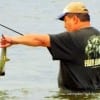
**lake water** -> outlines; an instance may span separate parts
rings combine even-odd
[[[57,84],[57,77],[59,69],[59,62],[57,61],[53,61],[51,56],[46,48],[40,47],[34,48],[36,47],[29,47],[20,45],[18,46],[14,46],[7,49],[7,54],[10,59],[10,61],[6,63],[5,69],[6,73],[5,77],[0,77],[0,100],[99,100],[100,98],[100,93],[94,93],[90,94],[82,93],[83,94],[77,93],[68,93],[60,92],[58,87]],[[63,27],[63,23],[57,20],[57,16],[61,13],[66,4],[70,2],[71,1],[77,1],[75,0],[0,0],[0,23],[12,28],[24,34],[29,33],[39,33],[37,34],[46,33],[55,34],[61,32],[65,30]],[[90,11],[91,17],[91,24],[97,28],[99,29],[100,25],[100,5],[99,7],[100,1],[98,0],[78,0],[83,2],[86,4]],[[2,27],[0,27],[0,34],[4,33],[4,34],[13,36],[18,34],[12,32]]]

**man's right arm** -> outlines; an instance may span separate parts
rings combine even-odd
[[[50,36],[47,34],[26,34],[23,36],[17,36],[11,37],[5,36],[5,39],[2,40],[1,38],[1,42],[5,42],[5,45],[1,45],[0,47],[7,47],[13,45],[19,44],[31,46],[37,46],[50,47]]]

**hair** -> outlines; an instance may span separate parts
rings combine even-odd
[[[90,21],[90,15],[87,13],[67,13],[66,15],[69,17],[77,16],[80,20],[80,21],[84,21],[82,22],[86,21]]]

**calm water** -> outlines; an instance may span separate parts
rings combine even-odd
[[[52,61],[52,58],[47,49],[42,47],[36,47],[38,48],[24,46],[18,45],[20,46],[14,46],[7,49],[8,56],[11,60],[10,61],[6,63],[6,74],[4,77],[0,77],[0,100],[99,100],[100,98],[100,93],[90,94],[82,93],[84,94],[76,93],[60,92],[57,85],[57,78],[59,67],[59,62],[57,61]],[[76,1],[74,0],[0,0],[0,23],[10,27],[24,34],[27,33],[32,33],[32,32],[41,34],[42,33],[49,33],[54,34],[59,32],[64,31],[63,25],[64,24],[56,19],[58,15],[62,12],[63,7],[70,1]],[[79,0],[82,1],[87,5],[90,10],[92,25],[98,28],[99,30],[100,24],[100,6],[99,8],[100,1],[98,0]],[[10,31],[1,27],[0,28],[0,33],[4,33],[12,36],[17,34]]]

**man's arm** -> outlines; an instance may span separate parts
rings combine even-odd
[[[2,40],[1,38],[1,42],[5,42],[5,45],[1,45],[0,47],[7,47],[12,45],[21,44],[31,46],[39,46],[50,47],[50,36],[47,34],[26,34],[23,36],[17,36],[11,37],[5,36],[5,39]]]

